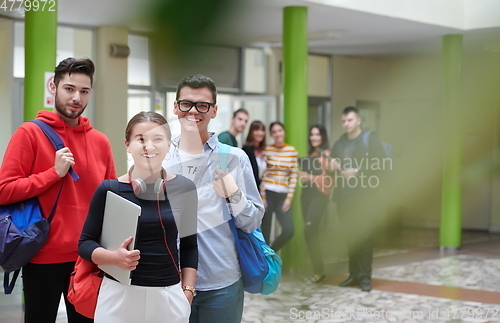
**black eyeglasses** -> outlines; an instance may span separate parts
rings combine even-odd
[[[192,108],[194,106],[196,110],[200,113],[206,113],[209,111],[210,107],[215,105],[214,103],[204,102],[194,102],[187,100],[177,100],[178,106],[179,106],[179,110],[183,112],[189,112]]]

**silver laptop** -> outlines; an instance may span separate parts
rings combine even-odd
[[[108,190],[107,194],[104,215],[101,239],[101,245],[108,250],[117,250],[124,241],[131,236],[134,238],[127,248],[133,251],[136,240],[137,227],[138,221],[141,211],[141,207],[134,203]],[[130,285],[131,281],[130,276],[131,272],[114,265],[98,265],[99,268],[113,277],[121,283],[125,285]]]

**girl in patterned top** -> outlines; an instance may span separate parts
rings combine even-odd
[[[273,122],[270,126],[270,135],[274,140],[274,144],[265,146],[264,156],[267,166],[260,188],[266,212],[263,218],[261,228],[266,241],[270,241],[272,218],[273,213],[275,213],[280,224],[281,228],[281,233],[274,241],[271,246],[276,252],[281,248],[294,236],[294,227],[292,214],[290,209],[297,183],[298,171],[297,161],[298,153],[294,147],[284,142],[285,134],[285,129],[282,123],[278,122]]]

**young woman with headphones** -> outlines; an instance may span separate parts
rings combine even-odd
[[[168,173],[161,167],[162,161],[168,157],[171,141],[170,127],[164,117],[154,112],[141,112],[130,119],[125,132],[125,144],[128,152],[133,157],[134,164],[128,172],[118,178],[119,195],[142,207],[137,232],[137,241],[132,241],[132,237],[125,240],[117,250],[108,250],[99,245],[104,213],[106,194],[110,187],[109,181],[105,181],[97,188],[91,203],[88,216],[83,229],[79,243],[79,253],[84,259],[99,264],[110,264],[131,271],[131,286],[125,286],[106,274],[101,285],[95,315],[95,322],[158,322],[162,321],[175,322],[188,322],[190,313],[190,305],[196,293],[194,289],[198,262],[197,235],[197,195],[196,188],[192,181],[182,176]],[[134,247],[131,252],[126,248],[132,243]]]

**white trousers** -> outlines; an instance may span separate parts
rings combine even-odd
[[[181,287],[180,283],[166,287],[147,287],[130,285],[126,286],[120,283],[104,277],[99,293],[97,305],[95,313],[95,323],[156,323],[160,322],[179,323],[185,323],[189,321],[191,307]]]

